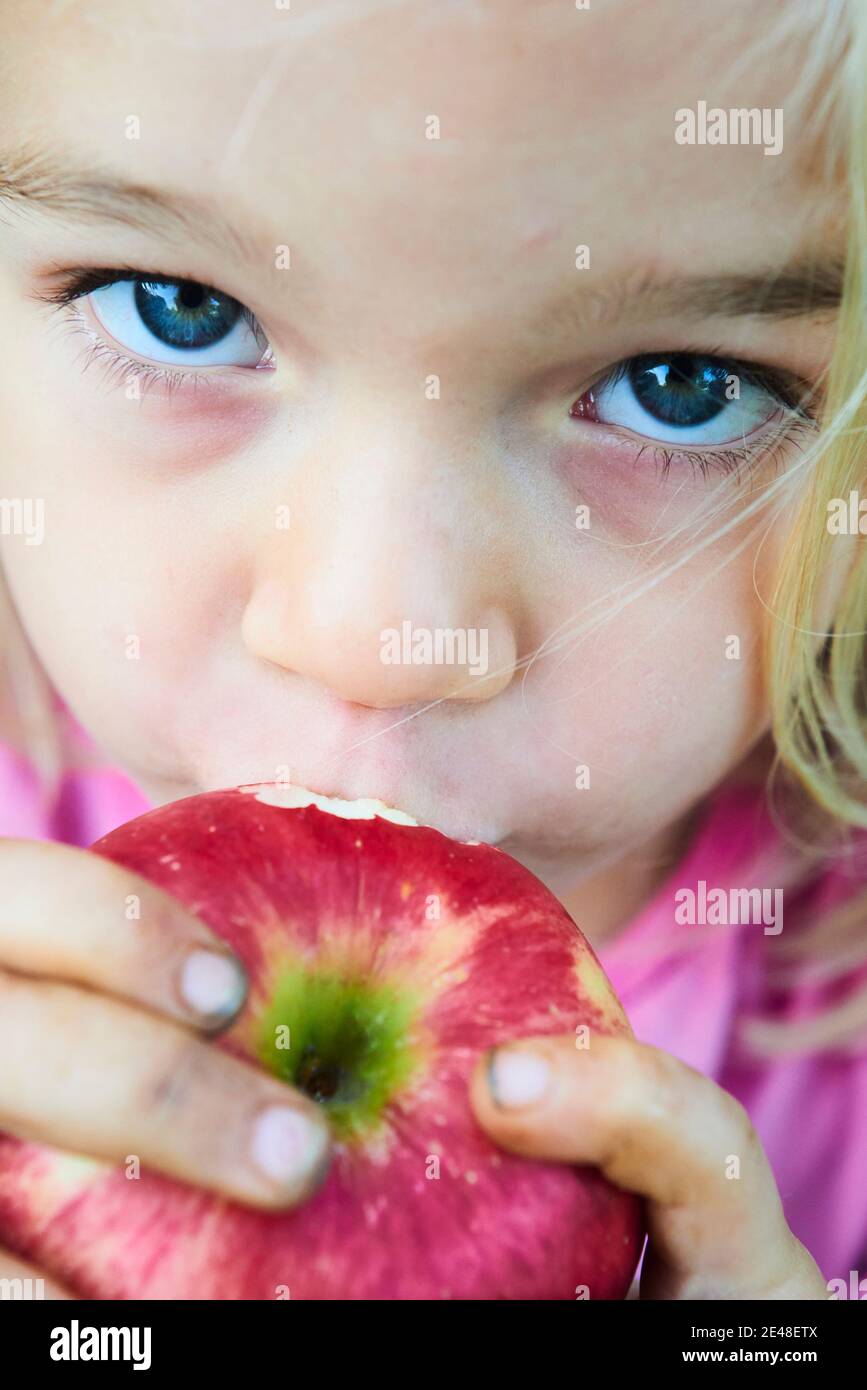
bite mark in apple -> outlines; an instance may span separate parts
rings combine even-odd
[[[378,817],[396,824],[416,826],[420,823],[406,812],[390,806],[375,798],[362,798],[351,800],[315,793],[306,788],[292,784],[266,784],[245,785],[238,790],[254,794],[257,800],[267,805],[289,809],[299,809],[314,807],[326,813],[347,819],[371,819]]]

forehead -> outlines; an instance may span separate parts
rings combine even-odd
[[[370,270],[423,262],[429,274],[453,273],[455,256],[469,272],[514,270],[520,257],[545,244],[560,245],[564,259],[579,242],[614,260],[641,241],[644,261],[664,260],[668,244],[698,260],[763,235],[765,255],[787,257],[810,209],[810,106],[790,101],[810,41],[809,20],[787,2],[744,0],[592,0],[587,11],[560,0],[294,0],[287,10],[242,0],[143,0],[122,8],[113,0],[64,0],[34,8],[29,0],[5,0],[0,6],[0,45],[9,78],[0,101],[1,126],[98,163],[119,176],[172,191],[218,198],[267,246],[296,241],[333,258],[364,244]],[[769,159],[758,146],[700,147],[675,143],[675,111],[699,102],[785,111],[784,153]]]

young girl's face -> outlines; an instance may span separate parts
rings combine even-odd
[[[56,687],[102,743],[156,798],[283,775],[324,793],[377,796],[455,834],[500,840],[525,857],[597,864],[669,825],[736,765],[768,727],[758,653],[775,567],[793,510],[743,523],[687,560],[687,551],[798,460],[811,427],[788,408],[819,375],[829,356],[841,209],[815,193],[817,147],[791,94],[810,34],[767,49],[752,0],[609,3],[312,3],[76,0],[50,5],[1,0],[0,164],[21,187],[0,220],[0,487],[5,498],[44,499],[44,542],[3,537],[4,569],[25,625]],[[763,109],[781,144],[679,144],[675,112],[700,104]],[[382,634],[406,626],[444,660],[388,662]],[[811,311],[791,281],[816,261]],[[660,564],[685,563],[623,607]],[[85,289],[72,306],[45,302]]]

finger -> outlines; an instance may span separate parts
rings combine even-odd
[[[0,972],[0,1131],[117,1162],[134,1153],[147,1166],[254,1206],[276,1208],[291,1206],[311,1193],[324,1175],[329,1154],[329,1133],[322,1109],[278,1080],[223,1052],[177,1025],[105,995]]]
[[[646,1269],[659,1288],[676,1283],[681,1290],[689,1283],[692,1297],[725,1296],[725,1287],[742,1289],[747,1275],[755,1297],[827,1297],[818,1268],[789,1230],[771,1169],[744,1107],[714,1083],[665,1052],[624,1037],[592,1037],[589,1048],[577,1049],[573,1037],[541,1038],[499,1048],[481,1063],[473,1078],[472,1097],[480,1123],[505,1148],[532,1157],[597,1166],[615,1185],[646,1197],[652,1253]]]
[[[163,891],[104,858],[62,845],[6,839],[0,842],[0,967],[78,983],[121,995],[199,1028],[214,1030],[225,1026],[242,1005],[248,987],[243,967],[206,926]]]
[[[68,1300],[72,1295],[55,1282],[6,1252],[0,1249],[0,1298],[17,1300]]]

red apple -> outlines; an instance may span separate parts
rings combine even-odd
[[[573,1033],[581,1024],[598,1033],[626,1033],[629,1026],[593,952],[561,905],[531,873],[491,845],[457,842],[375,802],[341,802],[267,784],[199,795],[155,809],[104,837],[92,849],[169,890],[232,946],[249,970],[250,999],[235,1024],[214,1043],[308,1091],[327,1106],[335,1138],[333,1163],[322,1187],[303,1208],[278,1216],[242,1208],[148,1171],[131,1181],[123,1169],[0,1136],[0,1230],[3,1242],[94,1298],[292,1299],[526,1299],[623,1298],[629,1286],[643,1239],[638,1199],[615,1189],[596,1171],[520,1159],[498,1150],[478,1127],[468,1102],[467,1082],[480,1052],[521,1035]]]

